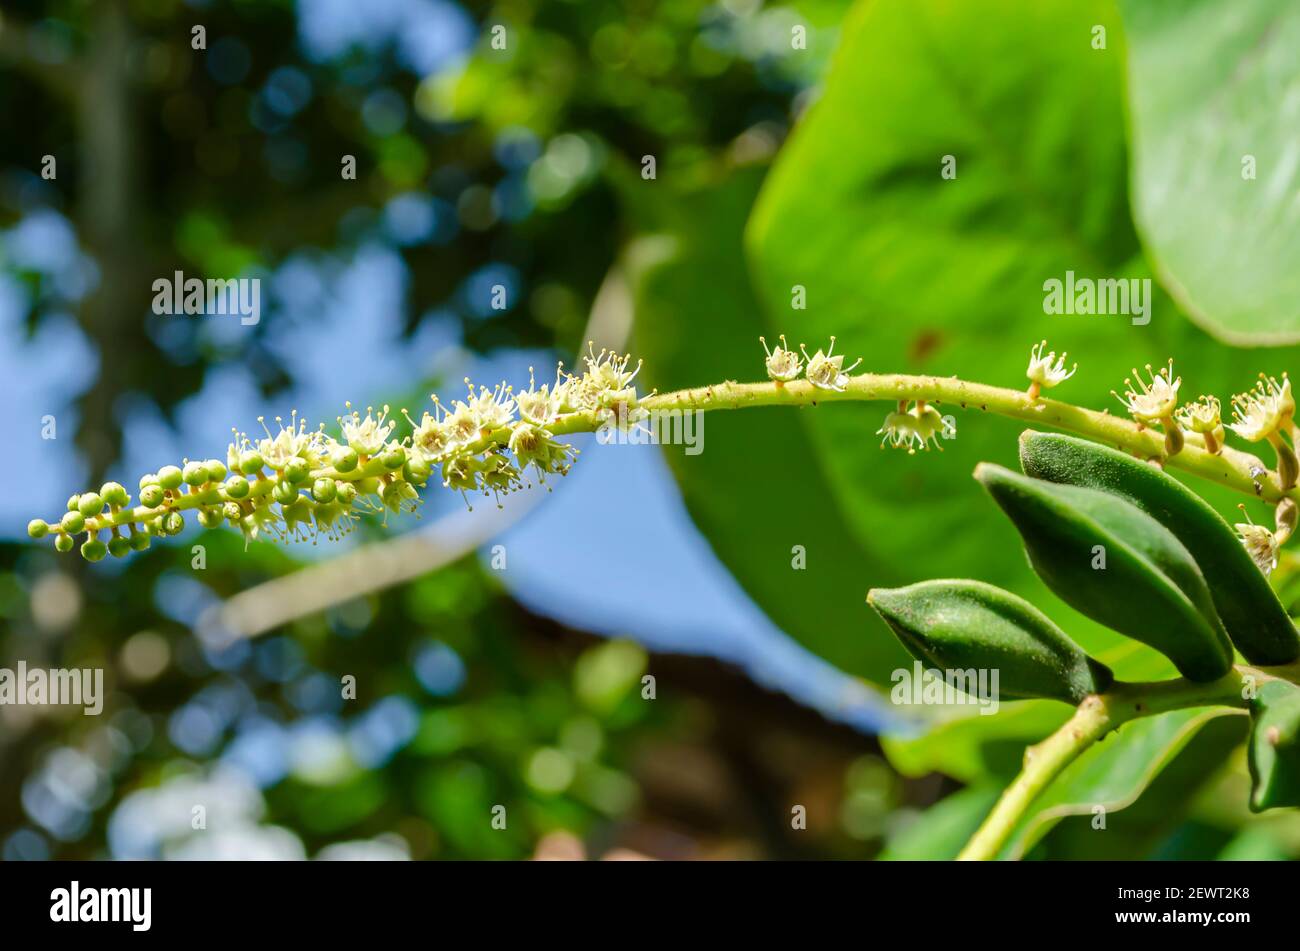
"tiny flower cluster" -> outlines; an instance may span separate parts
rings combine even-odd
[[[861,357],[848,367],[843,367],[845,356],[833,354],[836,338],[831,335],[829,346],[826,351],[819,349],[810,357],[804,345],[800,345],[801,356],[789,348],[784,333],[780,336],[781,344],[770,350],[764,337],[759,338],[767,355],[765,365],[769,378],[779,386],[796,379],[802,374],[814,387],[843,393],[849,380],[849,374],[862,362]]]
[[[944,417],[924,400],[918,400],[909,411],[907,400],[899,401],[896,411],[889,413],[877,435],[883,435],[881,448],[889,447],[906,449],[909,454],[914,454],[919,449],[928,451],[931,445],[942,452],[939,438],[950,439],[956,437],[955,424],[950,418]]]
[[[236,432],[224,460],[185,461],[182,467],[166,466],[140,479],[138,506],[120,483],[108,482],[98,491],[74,495],[59,521],[32,520],[27,529],[33,539],[53,535],[57,551],[72,551],[76,535],[86,535],[79,550],[91,562],[148,548],[152,537],[179,534],[185,527],[185,511],[193,511],[201,526],[213,529],[227,522],[243,531],[246,541],[266,536],[282,541],[341,537],[351,531],[363,513],[414,511],[420,503],[420,491],[433,479],[466,495],[479,492],[496,499],[554,474],[566,475],[578,451],[555,437],[558,425],[568,432],[608,425],[630,426],[645,417],[633,381],[641,366],[630,368],[629,357],[590,347],[582,375],[567,374],[560,364],[553,383],[537,385],[531,369],[528,388],[518,393],[504,383],[491,390],[466,382],[467,396],[446,406],[434,395],[432,409],[417,422],[403,410],[412,432],[398,439],[388,405],[362,414],[351,408],[338,419],[340,438],[310,427],[293,412],[287,423],[277,416],[274,434],[262,419],[262,437]]]

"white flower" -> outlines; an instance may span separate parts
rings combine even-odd
[[[883,435],[881,447],[888,445],[894,448],[906,448],[909,454],[914,454],[917,449],[928,450],[931,443],[942,452],[939,438],[952,438],[955,434],[955,425],[932,407],[919,403],[910,410],[905,410],[901,402],[899,410],[889,413],[877,435]]]
[[[1180,408],[1176,414],[1178,422],[1186,428],[1199,433],[1217,433],[1222,429],[1221,420],[1221,404],[1215,396],[1201,396],[1195,401]]]
[[[764,337],[759,338],[767,355],[765,362],[766,370],[770,379],[779,382],[788,382],[797,378],[802,370],[802,361],[798,353],[788,349],[788,345],[784,334],[780,335],[781,345],[769,351]]]
[[[467,378],[466,383],[469,388],[468,410],[481,430],[491,431],[509,425],[514,420],[515,402],[511,396],[511,389],[503,382],[493,390],[488,390],[484,387],[480,387],[478,394],[474,394],[472,386]]]
[[[364,418],[354,411],[339,420],[346,443],[361,456],[372,456],[382,453],[397,421],[387,419],[389,408],[386,404],[376,418],[372,407],[367,407],[367,412]]]
[[[801,344],[801,349],[807,361],[805,375],[808,381],[818,388],[831,390],[837,392],[843,392],[849,380],[848,374],[862,362],[861,358],[847,368],[843,368],[844,355],[832,355],[836,337],[831,336],[829,349],[825,352],[819,349],[811,358]]]
[[[418,425],[408,414],[407,419],[412,427],[412,446],[428,459],[434,459],[442,455],[449,447],[450,437],[444,421],[425,411]],[[440,403],[434,405],[440,408]]]
[[[530,367],[530,384],[528,389],[518,394],[515,399],[519,414],[524,421],[540,426],[544,426],[550,423],[559,415],[564,397],[564,385],[558,372],[555,387],[551,388],[545,383],[540,388],[536,388],[532,368]]]
[[[1265,527],[1253,524],[1247,515],[1248,523],[1236,523],[1234,526],[1248,554],[1267,577],[1277,566],[1278,544],[1275,534]]]
[[[320,464],[327,445],[326,436],[319,430],[307,431],[305,420],[299,420],[293,410],[289,427],[285,426],[280,416],[274,419],[281,428],[273,437],[266,425],[264,417],[257,417],[268,437],[258,441],[257,448],[265,463],[275,469],[281,469],[293,458],[300,457],[314,467]]]
[[[1043,353],[1047,345],[1046,339],[1031,349],[1031,354],[1026,374],[1031,383],[1040,388],[1051,388],[1071,377],[1077,371],[1077,362],[1067,371],[1065,367],[1066,352],[1062,352],[1059,357],[1053,352]]]
[[[1232,400],[1234,422],[1228,425],[1235,433],[1250,442],[1256,442],[1274,435],[1280,430],[1290,426],[1295,410],[1289,378],[1284,372],[1280,385],[1275,378],[1262,375],[1252,390],[1234,396]]]
[[[1137,389],[1129,378],[1124,382],[1128,388],[1122,397],[1112,391],[1135,419],[1144,423],[1153,423],[1172,417],[1178,402],[1178,391],[1182,378],[1173,378],[1173,360],[1157,374],[1152,372],[1151,364],[1146,365],[1146,369],[1151,378],[1150,386],[1142,381],[1136,369],[1132,371],[1137,381]]]

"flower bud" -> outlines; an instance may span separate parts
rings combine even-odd
[[[306,480],[310,474],[310,467],[307,461],[299,457],[293,457],[285,465],[283,471],[284,476],[290,483],[300,483]]]
[[[91,562],[97,562],[103,559],[107,553],[107,548],[105,544],[97,539],[93,538],[84,542],[80,549],[82,556],[87,560]]]
[[[272,495],[275,501],[285,505],[291,504],[298,499],[299,492],[296,486],[286,481],[277,481],[272,491]]]
[[[203,464],[207,471],[208,481],[213,482],[221,482],[226,476],[228,471],[226,465],[217,459],[209,459]]]
[[[94,517],[102,512],[104,505],[103,499],[96,492],[91,492],[81,495],[78,507],[79,512],[87,518]]]
[[[73,549],[74,545],[74,541],[70,534],[61,534],[56,537],[55,543],[55,547],[58,552],[67,553]]]
[[[151,541],[150,535],[146,532],[137,532],[130,533],[128,541],[131,549],[138,552],[146,550],[150,547]]]
[[[85,526],[85,518],[77,511],[70,511],[63,516],[60,524],[64,531],[70,534],[75,534],[81,532]]]
[[[128,538],[118,535],[110,538],[107,546],[107,550],[109,554],[116,558],[121,558],[126,556],[131,551],[131,544]]]
[[[185,522],[183,514],[178,511],[170,511],[163,517],[162,524],[163,531],[168,535],[176,535],[182,532],[185,526]]]
[[[149,485],[159,485],[159,480],[157,474],[148,473],[140,477],[138,484],[138,488],[143,489]]]
[[[250,490],[250,486],[247,480],[241,475],[233,475],[225,482],[225,490],[227,495],[233,499],[242,499],[248,496]]]
[[[340,481],[336,483],[337,495],[336,497],[338,502],[345,506],[351,505],[356,500],[358,493],[357,487],[351,482]]]
[[[140,500],[141,504],[147,507],[156,507],[162,504],[164,497],[164,492],[161,486],[156,483],[143,486],[140,491]]]
[[[28,535],[34,539],[39,539],[45,537],[49,531],[49,526],[43,519],[34,519],[29,522],[27,527]]]
[[[239,459],[239,468],[242,473],[246,475],[252,475],[258,472],[263,467],[264,461],[260,453],[254,450],[249,450],[242,453]]]
[[[80,494],[73,494],[69,499],[67,503],[67,510],[71,512],[74,511],[78,511],[80,499]]]
[[[112,507],[122,508],[130,503],[130,497],[125,488],[118,482],[107,482],[101,487],[100,494],[106,504]]]
[[[183,471],[183,479],[185,483],[195,487],[200,486],[208,481],[208,476],[206,467],[203,463],[197,462],[189,462],[185,464]]]
[[[220,527],[224,517],[222,509],[217,507],[209,507],[198,509],[198,520],[201,526],[208,529],[214,529]]]
[[[243,518],[243,511],[239,504],[234,502],[226,502],[222,508],[223,516],[233,524],[237,524]]]
[[[178,489],[184,480],[182,471],[176,466],[169,465],[161,468],[158,473],[158,482],[164,489],[173,490]]]
[[[356,468],[359,461],[359,457],[355,449],[348,447],[343,447],[336,451],[333,456],[333,464],[335,469],[341,473],[345,473],[350,472]]]
[[[327,478],[320,478],[315,481],[312,488],[312,497],[319,503],[330,503],[337,497],[337,488],[333,479]]]
[[[419,485],[425,485],[431,473],[431,465],[416,453],[409,458],[403,468],[403,477],[409,482]]]
[[[384,466],[389,469],[396,469],[402,467],[406,461],[406,453],[403,447],[395,445],[386,450],[381,457]]]

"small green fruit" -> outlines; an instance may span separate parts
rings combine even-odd
[[[131,547],[130,540],[126,537],[119,535],[111,537],[107,545],[107,549],[109,554],[116,558],[122,558],[129,554]]]
[[[101,488],[100,493],[105,503],[112,507],[120,508],[129,504],[130,497],[125,488],[118,482],[107,482]]]
[[[202,485],[208,481],[208,475],[206,467],[203,463],[197,462],[190,462],[185,465],[182,475],[184,482],[192,486],[198,486]]]
[[[49,526],[43,519],[33,519],[28,523],[27,530],[29,537],[36,539],[44,538],[49,532]]]
[[[80,551],[83,557],[90,562],[97,562],[103,559],[106,555],[108,551],[107,546],[102,542],[97,539],[89,539],[81,545]]]
[[[320,478],[315,481],[312,488],[312,497],[319,503],[323,504],[332,502],[337,497],[337,489],[334,480],[329,478]]]
[[[343,481],[336,482],[337,493],[336,497],[338,502],[345,506],[349,506],[356,500],[358,493],[357,487],[351,482]]]
[[[150,535],[146,532],[141,532],[137,531],[129,534],[129,544],[131,549],[138,552],[146,550],[150,547],[151,541]]]
[[[419,455],[412,455],[407,461],[403,468],[403,475],[407,482],[422,486],[426,484],[431,474],[431,465]]]
[[[250,490],[250,486],[247,480],[241,475],[233,475],[225,482],[225,489],[227,496],[233,499],[242,499],[248,496]]]
[[[385,451],[381,457],[383,465],[390,470],[402,467],[406,461],[406,453],[403,447],[399,446],[393,446]]]
[[[164,500],[164,491],[159,484],[155,483],[144,486],[140,491],[140,500],[141,504],[147,507],[156,507],[162,504]]]
[[[56,536],[55,547],[58,552],[65,553],[71,552],[75,544],[72,536],[65,534]]]
[[[139,479],[138,488],[143,489],[149,485],[159,485],[158,475],[154,474],[145,474]]]
[[[176,466],[169,465],[161,468],[158,473],[158,482],[164,489],[173,490],[178,489],[184,480],[183,472]]]
[[[355,449],[348,447],[343,447],[335,452],[333,458],[333,464],[335,469],[341,473],[347,473],[353,471],[357,466],[359,462],[359,457]]]
[[[306,480],[310,474],[310,467],[307,461],[300,458],[296,457],[289,460],[286,464],[283,470],[284,477],[291,483],[300,483]]]
[[[183,514],[178,511],[170,511],[163,517],[162,524],[163,531],[168,535],[175,535],[179,534],[184,530],[185,524],[185,520]]]
[[[225,464],[218,460],[214,459],[209,459],[204,464],[207,474],[208,481],[213,482],[221,482],[227,476],[227,468]]]
[[[100,514],[104,507],[104,502],[100,495],[94,492],[82,494],[78,506],[79,513],[88,518],[93,517]]]
[[[63,516],[60,523],[63,530],[70,534],[76,534],[82,531],[85,526],[85,519],[79,511],[70,511]]]
[[[242,453],[239,458],[239,468],[242,473],[246,475],[253,475],[260,471],[264,465],[264,461],[260,453],[254,450],[249,450]]]
[[[67,503],[67,510],[71,512],[79,510],[80,496],[79,494],[73,494],[69,499]]]
[[[272,491],[272,498],[283,505],[291,504],[296,501],[299,495],[299,489],[294,485],[285,481],[278,481],[275,485]]]

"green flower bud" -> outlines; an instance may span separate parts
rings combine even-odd
[[[300,483],[306,480],[310,474],[310,467],[306,460],[298,457],[294,457],[287,462],[284,467],[283,472],[284,477],[291,483]]]
[[[147,507],[156,507],[162,504],[164,499],[164,492],[161,486],[155,483],[144,486],[140,491],[140,500],[141,504]]]
[[[225,482],[225,490],[227,495],[233,499],[242,499],[248,496],[250,490],[250,486],[247,480],[241,475],[233,475]]]
[[[28,535],[34,539],[39,539],[45,537],[49,531],[49,526],[43,519],[34,519],[29,522],[27,527]]]
[[[96,516],[102,512],[104,505],[103,499],[96,492],[90,492],[82,495],[79,502],[78,507],[79,512],[84,516],[88,518]]]
[[[264,461],[260,453],[254,450],[249,450],[242,453],[239,459],[239,468],[242,473],[246,475],[252,475],[261,470],[264,465]]]
[[[168,535],[176,535],[182,532],[185,526],[185,520],[183,514],[178,511],[170,511],[163,517],[162,524],[163,531]]]
[[[161,468],[158,473],[158,483],[165,489],[173,490],[179,488],[183,481],[183,473],[178,467],[169,465]]]
[[[384,452],[381,458],[385,467],[389,469],[396,469],[402,467],[406,461],[406,453],[403,447],[399,446],[392,446]]]
[[[102,542],[97,539],[89,539],[81,545],[80,551],[83,557],[90,562],[97,562],[103,559],[107,553],[107,546]]]
[[[222,509],[224,517],[232,523],[237,523],[243,518],[243,511],[240,505],[234,502],[226,502]]]
[[[335,469],[341,473],[345,473],[353,471],[357,466],[359,462],[359,457],[355,449],[348,447],[342,447],[333,454],[333,464]]]
[[[357,487],[351,482],[341,481],[336,483],[337,496],[336,497],[338,502],[345,506],[351,505],[356,500],[358,493]]]
[[[130,497],[125,488],[118,482],[107,482],[101,488],[100,493],[105,503],[111,506],[120,508],[129,505]]]
[[[151,541],[150,535],[146,532],[137,532],[130,533],[129,540],[129,545],[131,549],[138,552],[146,550],[150,547]]]
[[[222,509],[215,507],[201,508],[198,511],[198,521],[203,528],[213,529],[220,527],[224,517]]]
[[[126,537],[118,535],[110,538],[107,546],[107,550],[109,554],[116,558],[121,558],[126,556],[131,550],[131,541]]]
[[[209,459],[203,464],[207,471],[208,481],[215,482],[221,482],[226,476],[228,471],[226,465],[220,461],[215,459]]]
[[[414,455],[407,460],[403,468],[403,476],[409,482],[419,485],[426,484],[431,473],[431,465],[419,455]]]
[[[144,474],[139,480],[138,487],[142,489],[149,485],[159,485],[159,480],[157,474]]]
[[[299,492],[296,486],[286,481],[277,481],[272,491],[273,499],[283,505],[291,504],[298,499]]]
[[[206,467],[203,463],[195,462],[190,462],[185,465],[183,472],[183,478],[184,482],[192,486],[199,486],[208,481],[208,475]]]
[[[67,503],[67,509],[69,512],[78,511],[80,499],[80,494],[73,494],[69,499]]]
[[[320,478],[315,481],[312,488],[312,495],[315,500],[320,503],[330,503],[337,497],[337,489],[334,480],[329,478]]]
[[[63,516],[60,523],[64,531],[70,534],[75,534],[81,532],[85,526],[85,518],[78,511],[70,511]]]
[[[55,547],[58,552],[67,553],[73,549],[74,545],[74,541],[71,535],[61,534],[56,537],[55,543]]]

